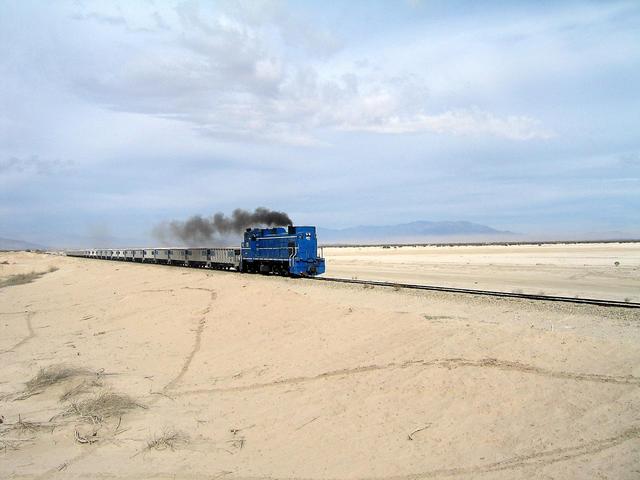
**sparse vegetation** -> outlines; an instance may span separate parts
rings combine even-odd
[[[36,433],[42,430],[50,429],[52,424],[40,422],[33,422],[27,421],[22,419],[21,415],[18,416],[18,421],[14,423],[6,423],[1,426],[4,428],[0,434],[4,434],[8,432],[14,432],[19,434]]]
[[[38,279],[47,273],[57,272],[58,268],[52,265],[47,271],[43,272],[37,272],[33,271],[28,273],[24,273],[12,275],[0,280],[0,288],[11,286],[15,286],[30,283]]]
[[[102,387],[103,385],[102,381],[98,378],[90,381],[83,381],[66,389],[64,393],[60,397],[60,401],[63,402],[68,401],[77,396],[90,392],[91,388],[98,387]]]
[[[31,393],[36,392],[74,377],[93,374],[93,372],[88,369],[79,367],[72,367],[64,365],[53,365],[46,368],[41,368],[37,375],[26,383],[25,393]]]
[[[32,272],[27,273],[11,275],[0,281],[0,288],[25,284],[30,283],[35,280],[41,277],[44,273]]]
[[[189,439],[187,435],[171,428],[165,428],[160,435],[155,435],[147,441],[147,450],[164,450],[169,449],[173,451],[180,445],[188,443]]]
[[[65,416],[75,415],[85,420],[100,423],[110,417],[120,416],[128,411],[139,407],[146,408],[127,395],[110,392],[102,392],[96,396],[71,403],[69,407],[63,414]]]
[[[0,437],[0,450],[4,450],[5,452],[10,449],[11,450],[17,450],[22,442],[30,441],[32,439],[16,439],[10,438],[12,439],[4,438]]]
[[[450,319],[454,319],[455,317],[443,315],[430,315],[424,314],[423,317],[424,319],[429,320],[439,320]]]
[[[18,421],[14,423],[8,423],[4,421],[4,417],[0,417],[3,420],[0,424],[0,450],[18,450],[22,444],[32,442],[35,438],[33,435],[43,430],[51,428],[52,424],[46,423],[25,421],[18,414]]]

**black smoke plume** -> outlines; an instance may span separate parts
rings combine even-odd
[[[294,224],[286,212],[273,211],[263,207],[259,207],[253,212],[241,209],[235,209],[229,217],[219,211],[209,218],[198,215],[193,216],[184,221],[175,220],[163,223],[155,227],[153,231],[154,236],[165,244],[173,240],[177,240],[184,244],[192,246],[208,243],[218,243],[225,238],[242,233],[247,227],[265,226],[265,227],[290,225]]]

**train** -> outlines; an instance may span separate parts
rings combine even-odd
[[[273,274],[298,277],[319,275],[325,272],[325,259],[318,256],[316,229],[314,226],[292,226],[285,227],[259,228],[246,228],[240,247],[157,248],[134,248],[130,249],[102,248],[66,251],[67,256],[77,257],[184,266],[216,269],[233,270],[245,273],[254,273]]]

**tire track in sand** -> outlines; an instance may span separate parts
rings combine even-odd
[[[192,349],[186,357],[182,367],[179,373],[162,388],[162,392],[165,393],[170,390],[181,381],[184,376],[188,371],[195,356],[200,349],[203,330],[206,325],[206,316],[210,311],[217,296],[216,290],[199,287],[183,287],[183,289],[205,291],[210,293],[209,303],[202,313],[202,317],[199,321],[196,329],[194,343]]]
[[[163,393],[172,389],[175,385],[179,383],[187,372],[197,352],[200,350],[202,333],[206,324],[206,319],[204,317],[199,320],[196,330],[194,343],[192,349],[186,357],[180,372],[161,389]],[[209,311],[208,307],[204,313],[205,317]]]
[[[519,469],[529,467],[541,467],[601,452],[631,440],[640,438],[640,427],[632,427],[615,436],[591,441],[574,446],[538,451],[530,454],[513,456],[504,460],[483,465],[478,465],[466,467],[456,467],[432,470],[414,474],[376,478],[376,480],[417,480],[427,478],[448,477],[464,475],[474,475],[486,473]],[[374,480],[373,478],[366,480]]]
[[[463,476],[469,476],[473,478],[480,474],[503,471],[508,471],[534,467],[538,469],[549,465],[599,453],[640,437],[640,427],[631,427],[617,435],[607,438],[588,441],[577,445],[533,452],[529,454],[513,456],[497,462],[467,466],[434,469],[412,474],[374,477],[354,477],[354,480],[415,480]],[[347,480],[340,477],[298,477],[294,476],[286,477],[229,475],[224,478],[236,480]],[[140,474],[128,475],[92,472],[84,475],[77,475],[77,477],[100,478],[135,479],[140,478]],[[156,472],[147,478],[160,479],[171,479],[176,477],[175,472]],[[208,475],[196,472],[189,473],[183,472],[179,478],[198,479]],[[45,475],[38,478],[50,478]]]
[[[412,360],[404,362],[392,362],[381,365],[377,364],[348,368],[325,372],[317,375],[292,377],[261,383],[255,383],[247,385],[202,389],[187,390],[173,393],[177,396],[194,394],[224,392],[244,391],[288,385],[292,385],[323,380],[328,378],[355,375],[369,372],[414,367],[429,367],[453,369],[458,368],[492,368],[507,371],[511,371],[553,378],[582,381],[640,386],[640,378],[631,375],[621,376],[587,373],[580,373],[558,370],[553,370],[513,361],[500,360],[492,358],[486,358],[477,360],[461,358],[447,358],[443,359],[423,360]]]
[[[0,354],[4,354],[12,351],[20,347],[30,340],[36,336],[35,332],[33,328],[31,320],[36,313],[32,311],[20,312],[22,313],[26,313],[25,319],[28,331],[28,335],[26,336],[17,343],[11,347],[7,349],[0,351]]]

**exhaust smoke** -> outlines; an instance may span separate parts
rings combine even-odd
[[[161,243],[166,244],[173,240],[177,240],[186,245],[191,246],[201,245],[205,243],[219,243],[227,237],[240,234],[248,227],[262,226],[267,227],[292,225],[293,223],[287,213],[270,210],[263,207],[257,207],[254,212],[236,208],[229,217],[220,212],[216,213],[211,217],[205,217],[198,215],[193,216],[184,221],[175,220],[163,223],[155,227],[152,233]]]

